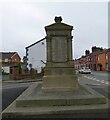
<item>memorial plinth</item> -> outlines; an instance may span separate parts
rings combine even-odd
[[[79,85],[79,90],[74,92],[70,91],[54,91],[43,92],[41,89],[42,84],[33,83],[25,92],[24,92],[8,107],[4,110],[2,114],[3,120],[9,120],[14,119],[21,120],[30,119],[32,120],[38,118],[67,118],[96,118],[107,118],[108,116],[108,112],[110,112],[108,109],[109,104],[106,98],[100,94],[90,88],[89,88],[85,85]]]
[[[55,17],[55,23],[45,27],[46,32],[47,36],[46,35],[47,49],[47,62],[46,66],[44,70],[44,74],[42,90],[47,91],[74,91],[78,90],[78,85],[77,78],[74,67],[72,59],[72,34],[73,26],[72,26],[62,23],[62,18],[60,17]]]

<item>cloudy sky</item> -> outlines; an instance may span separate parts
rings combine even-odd
[[[73,50],[74,50],[73,54],[74,58],[78,58],[84,55],[84,51],[87,49],[91,51],[91,47],[94,46],[102,47],[104,48],[108,48],[108,4],[105,0],[105,2],[63,2],[49,2],[51,1],[43,2],[36,2],[32,0],[27,2],[9,2],[10,0],[8,2],[4,2],[2,3],[2,7],[0,11],[1,16],[0,20],[0,38],[2,41],[2,51],[15,51],[19,53],[21,57],[22,58],[25,54],[25,47],[26,47],[39,40],[45,37],[46,36],[44,28],[47,25],[54,23],[54,17],[57,16],[62,16],[63,21],[61,22],[74,26],[74,30],[72,32],[73,37],[74,35],[73,42]]]

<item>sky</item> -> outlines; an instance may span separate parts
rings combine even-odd
[[[2,3],[0,7],[0,34],[1,44],[0,51],[7,52],[18,52],[21,58],[26,55],[25,48],[26,47],[45,37],[46,35],[44,27],[48,25],[53,24],[55,16],[61,16],[63,20],[62,21],[62,22],[73,26],[74,30],[72,31],[73,39],[73,58],[78,58],[85,54],[86,49],[91,51],[91,47],[94,46],[106,48],[108,48],[108,2],[106,1],[99,1],[95,2],[92,0],[94,2],[86,2],[82,0],[82,2],[77,2],[73,0],[73,2],[68,0],[63,1],[57,0],[53,2],[51,2],[48,0],[45,2],[41,0],[40,2],[36,0],[27,0],[27,2],[23,0],[19,0],[19,2],[14,2],[17,0],[3,0],[5,1],[0,3]]]

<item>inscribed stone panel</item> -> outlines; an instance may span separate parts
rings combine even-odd
[[[67,38],[65,37],[52,37],[52,61],[55,62],[66,62],[67,60]]]

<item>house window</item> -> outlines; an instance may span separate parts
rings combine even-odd
[[[106,62],[106,70],[108,70],[108,64]]]
[[[8,62],[8,59],[5,59],[5,62]]]
[[[10,69],[10,74],[14,73],[13,72],[13,69],[11,67]]]
[[[98,56],[98,61],[100,61],[100,58]]]
[[[106,52],[106,60],[108,60],[108,54]]]

